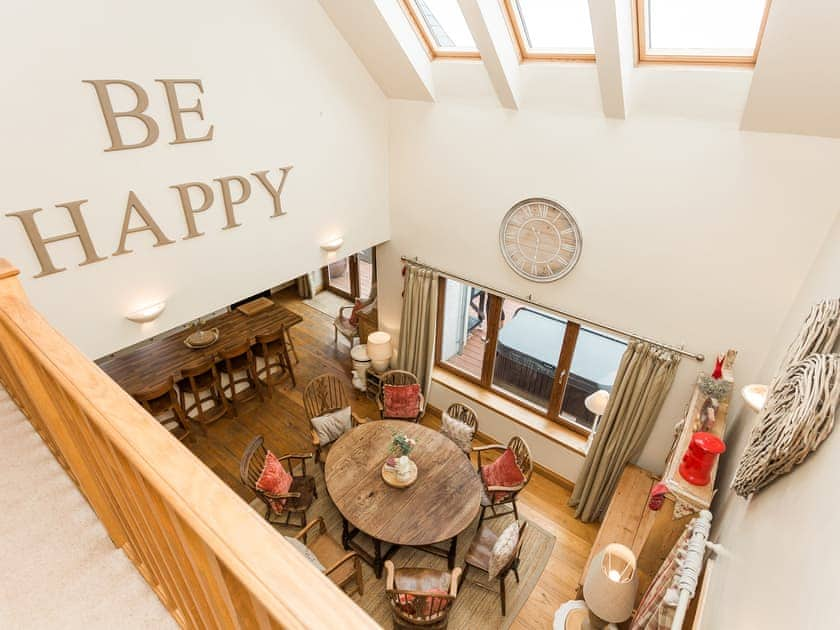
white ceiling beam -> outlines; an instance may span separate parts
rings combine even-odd
[[[520,62],[501,2],[497,0],[458,0],[460,6],[496,93],[502,106],[509,109],[518,109],[520,101],[519,88],[519,66]]]
[[[590,13],[603,111],[604,115],[611,118],[625,119],[628,111],[629,78],[634,66],[634,54],[632,33],[634,26],[630,0],[589,0]]]
[[[322,7],[385,94],[390,98],[431,101],[435,101],[431,62],[425,49],[420,42],[398,0],[319,0]]]

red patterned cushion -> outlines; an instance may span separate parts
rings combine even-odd
[[[525,477],[517,465],[513,451],[508,447],[500,457],[490,464],[482,467],[481,475],[486,487],[493,486],[512,487],[517,486],[525,481]],[[495,492],[493,498],[494,503],[500,501],[508,497],[510,493]]]
[[[425,603],[420,610],[415,602],[417,597],[411,594],[397,594],[400,610],[407,615],[414,617],[418,616],[423,617],[427,617],[433,613],[436,615],[446,610],[448,604],[450,600],[442,597],[425,597]],[[428,593],[433,594],[448,595],[447,591],[437,588],[431,588]]]
[[[354,326],[358,326],[359,313],[364,307],[362,301],[358,298],[356,298],[351,314],[349,318],[349,323]]]
[[[384,389],[384,408],[386,417],[401,418],[415,418],[419,415],[420,407],[420,384],[402,385],[398,386],[385,384]]]
[[[281,494],[289,492],[294,478],[285,469],[282,464],[272,452],[268,451],[266,455],[264,466],[259,478],[256,483],[256,487],[260,490],[273,494]],[[275,513],[282,513],[287,499],[270,500],[271,508]]]

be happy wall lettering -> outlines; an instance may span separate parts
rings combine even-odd
[[[160,125],[146,111],[149,104],[149,95],[139,84],[126,80],[85,80],[94,89],[99,102],[111,143],[105,152],[139,149],[152,145],[160,138]],[[47,249],[48,244],[71,239],[78,239],[85,257],[79,267],[106,260],[108,256],[101,256],[95,248],[83,216],[82,208],[89,200],[83,199],[54,204],[67,212],[74,226],[73,232],[44,237],[34,217],[44,209],[38,208],[5,214],[19,220],[33,248],[41,268],[35,279],[67,270],[55,265]],[[237,220],[236,209],[250,198],[255,188],[258,193],[269,195],[273,205],[272,219],[286,214],[281,205],[281,196],[291,165],[277,168],[279,172],[277,183],[272,182],[273,174],[268,170],[250,172],[249,176],[231,175],[212,179],[221,197],[225,222],[222,231],[241,226]],[[209,124],[200,136],[187,136],[183,115],[192,114],[204,121],[203,109],[199,95],[204,93],[200,79],[159,79],[170,112],[174,135],[171,145],[212,141],[215,127]],[[127,196],[117,248],[110,256],[126,255],[134,251],[128,247],[128,236],[148,231],[155,239],[154,247],[170,245],[176,242],[165,234],[149,210],[134,191],[130,190]],[[197,215],[210,209],[216,198],[213,185],[200,181],[193,181],[168,186],[176,192],[184,222],[185,232],[182,240],[200,237],[205,233],[199,230]],[[126,111],[115,111],[110,93],[112,86],[121,86],[133,93],[134,107]],[[119,124],[121,119],[132,119],[141,123],[145,129],[145,137],[135,142],[126,142]],[[185,106],[180,102],[175,86],[187,86],[198,91],[193,105]],[[201,203],[193,204],[194,197],[200,197]]]

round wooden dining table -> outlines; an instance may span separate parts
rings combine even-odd
[[[353,429],[337,440],[330,449],[325,464],[326,489],[343,518],[342,541],[345,549],[354,549],[373,567],[377,577],[381,577],[383,563],[402,546],[416,547],[447,558],[451,570],[454,566],[458,535],[467,528],[477,515],[480,503],[481,482],[469,459],[449,438],[429,428],[412,422],[398,421],[370,421]],[[386,484],[381,475],[382,465],[390,454],[392,434],[398,431],[417,441],[411,456],[418,469],[417,480],[408,488],[395,488]],[[354,539],[360,531],[373,540],[372,555]],[[382,543],[391,545],[383,554]],[[447,542],[449,547],[441,549],[440,544]]]

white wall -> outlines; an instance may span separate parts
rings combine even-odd
[[[233,3],[216,0],[173,2],[154,0],[132,4],[90,0],[62,3],[40,1],[2,4],[0,54],[6,60],[0,121],[0,169],[4,173],[0,209],[0,254],[21,268],[25,288],[36,307],[88,355],[97,357],[317,267],[327,261],[317,244],[336,232],[345,234],[344,255],[364,248],[389,237],[387,178],[387,117],[386,99],[316,1],[279,0]],[[43,207],[36,219],[46,236],[68,228],[66,213],[53,204],[87,198],[83,212],[100,255],[116,251],[128,190],[135,191],[174,244],[156,248],[149,233],[128,236],[133,253],[80,268],[81,250],[76,240],[48,246],[54,261],[68,271],[34,280],[39,267],[19,222],[4,213]],[[82,79],[128,79],[141,84],[151,96],[149,112],[160,122],[161,138],[155,145],[142,149],[104,153],[108,138],[93,90]],[[173,147],[168,110],[156,78],[198,78],[204,82],[204,115],[215,127],[215,140]],[[283,195],[284,217],[271,219],[272,203],[253,180],[252,198],[237,210],[243,227],[223,232],[224,219],[218,186],[212,178],[280,167],[293,164]],[[168,186],[196,180],[213,184],[217,198],[212,208],[197,218],[205,236],[184,241],[185,227],[176,192]],[[123,319],[124,314],[164,297],[169,307],[156,323],[139,326]]]
[[[840,458],[840,436],[836,431],[804,463],[747,501],[735,495],[729,486],[757,415],[743,411],[738,426],[727,435],[730,456],[721,469],[720,494],[713,507],[715,517],[712,536],[725,546],[731,555],[718,557],[712,576],[702,628],[712,630],[719,628],[780,630],[791,628],[825,629],[838,627],[835,605],[837,591],[836,566],[840,553],[837,532],[840,528],[840,513],[833,498],[836,494],[837,463]],[[795,336],[812,305],[825,298],[836,298],[840,292],[840,222],[839,218],[826,237],[824,246],[796,298],[758,375],[757,382],[767,383],[772,378],[785,351]]]
[[[391,102],[390,166],[391,172],[392,241],[379,251],[381,321],[392,332],[399,326],[400,292],[399,255],[417,256],[423,261],[517,295],[533,294],[534,300],[706,354],[704,366],[684,358],[675,384],[639,463],[653,471],[661,470],[676,421],[681,417],[699,367],[709,370],[713,356],[731,346],[740,350],[736,373],[739,383],[752,381],[838,209],[840,145],[832,140],[741,132],[727,125],[637,116],[627,121],[610,121],[600,116],[576,116],[526,108],[518,112],[503,111],[494,105]],[[583,236],[583,254],[575,271],[557,283],[541,285],[522,280],[506,266],[497,244],[498,223],[515,202],[530,196],[545,196],[563,203],[578,220]],[[580,457],[556,446],[557,467],[579,466]]]

